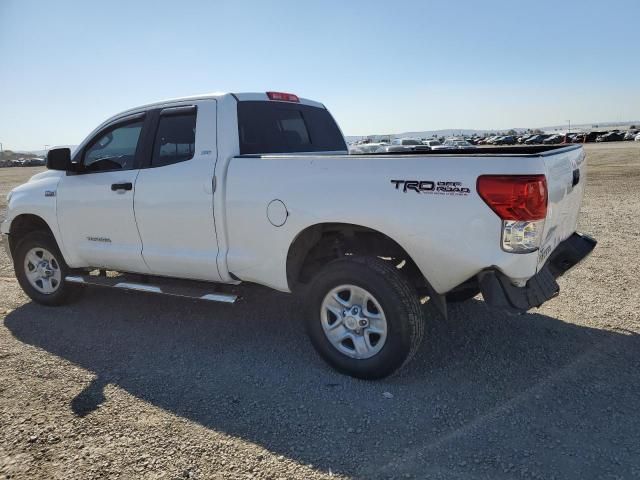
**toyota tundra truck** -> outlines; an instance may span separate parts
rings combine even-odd
[[[558,295],[557,278],[588,255],[597,243],[591,237],[575,232],[587,174],[585,155],[580,145],[553,145],[349,155],[341,130],[323,104],[283,92],[203,95],[155,103],[127,110],[103,122],[73,152],[63,147],[48,151],[46,170],[9,192],[7,215],[0,228],[20,286],[33,301],[52,306],[68,303],[83,286],[92,285],[234,303],[239,283],[256,283],[284,292],[301,293],[308,310],[300,315],[316,351],[336,370],[359,378],[378,379],[395,372],[413,356],[420,344],[429,312],[447,313],[447,303],[468,300],[481,293],[486,304],[520,314]],[[428,300],[436,310],[422,305]]]

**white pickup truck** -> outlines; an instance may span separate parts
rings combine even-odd
[[[381,378],[394,372],[412,357],[422,340],[426,297],[445,315],[447,302],[468,300],[481,292],[486,303],[518,313],[538,306],[558,293],[556,278],[584,258],[595,247],[595,240],[575,232],[585,184],[585,156],[580,146],[531,146],[466,150],[348,155],[343,135],[324,105],[281,92],[205,95],[150,104],[119,113],[96,128],[76,150],[55,149],[48,152],[47,170],[9,192],[7,215],[0,228],[20,286],[35,302],[57,306],[70,300],[81,285],[91,284],[226,302],[235,302],[232,285],[250,281],[284,292],[303,292],[309,311],[301,317],[318,352],[334,369],[359,378]]]

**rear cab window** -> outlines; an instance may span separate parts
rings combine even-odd
[[[240,154],[263,154],[346,151],[347,147],[340,131],[335,121],[326,109],[302,104],[273,101],[240,101],[237,106],[240,149]]]

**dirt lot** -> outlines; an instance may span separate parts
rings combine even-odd
[[[73,306],[50,309],[31,303],[19,290],[6,257],[0,256],[0,473],[9,478],[152,478],[388,478],[537,479],[640,478],[640,259],[640,143],[587,145],[591,168],[580,228],[600,240],[590,259],[561,279],[561,295],[540,309],[516,318],[488,309],[480,299],[453,308],[447,323],[427,305],[429,320],[427,337],[415,360],[398,376],[373,384],[334,374],[314,353],[301,326],[301,305],[286,295],[255,288],[244,290],[246,301],[232,307],[105,290],[91,290]],[[35,169],[0,169],[0,202],[9,189],[35,173]]]

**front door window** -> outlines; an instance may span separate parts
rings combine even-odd
[[[115,170],[128,170],[134,168],[135,155],[139,139],[143,124],[142,120],[112,128],[98,137],[86,148],[83,160],[83,169],[85,173]]]

